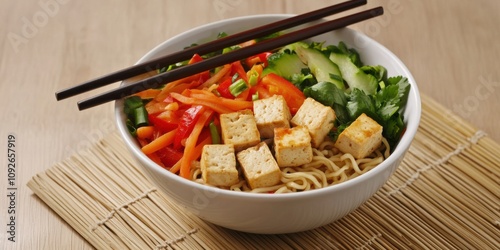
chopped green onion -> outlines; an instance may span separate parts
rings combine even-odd
[[[227,47],[222,50],[222,54],[225,54],[231,52],[235,50],[237,50],[241,48],[242,47],[238,45],[234,45],[234,46]]]
[[[212,141],[212,144],[220,144],[220,140],[221,141],[218,129],[214,122],[212,121],[211,123],[210,121],[209,128]]]
[[[231,82],[233,82],[233,83],[238,79],[239,75],[240,74],[236,73],[232,76]]]
[[[255,86],[258,82],[259,78],[259,74],[258,72],[254,70],[250,70],[249,73],[250,73],[248,79],[248,83],[249,81],[250,86]]]
[[[252,101],[260,100],[259,99],[259,95],[257,91],[256,93],[252,95]]]
[[[136,128],[142,127],[143,126],[147,126],[149,123],[148,119],[148,115],[147,111],[144,106],[140,106],[133,110],[134,124]]]
[[[134,126],[133,122],[129,119],[127,119],[126,124],[126,126],[130,134],[134,137],[137,135],[137,130]]]
[[[231,94],[235,97],[239,95],[245,90],[248,88],[245,81],[243,79],[239,79],[233,83],[229,86],[229,90]]]
[[[144,105],[143,104],[142,99],[138,96],[133,96],[126,98],[124,102],[124,111],[127,115],[131,115],[134,109],[135,109]]]
[[[136,129],[143,126],[149,125],[148,116],[147,110],[144,105],[144,100],[137,96],[132,96],[124,99],[124,111],[128,118],[126,124],[129,131],[132,136],[136,136]]]

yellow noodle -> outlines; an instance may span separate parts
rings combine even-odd
[[[333,141],[325,141],[317,148],[313,148],[313,158],[311,162],[298,167],[287,167],[281,169],[281,183],[270,187],[251,189],[244,180],[226,189],[234,191],[258,193],[284,193],[297,192],[318,189],[343,182],[361,175],[369,171],[375,167],[390,155],[390,148],[387,140],[383,137],[382,145],[369,156],[362,159],[356,159],[350,154],[340,152],[334,145]],[[192,180],[203,184],[201,177],[201,171],[199,167],[199,163],[195,163],[192,167],[191,176]]]

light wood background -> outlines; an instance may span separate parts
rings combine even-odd
[[[111,103],[81,112],[77,111],[76,102],[97,93],[93,92],[56,103],[54,92],[132,64],[154,46],[174,35],[202,24],[236,16],[269,13],[302,13],[341,1],[289,1],[199,0],[98,1],[54,0],[24,1],[0,0],[0,33],[3,38],[0,42],[0,151],[1,157],[0,186],[2,195],[0,199],[0,249],[88,249],[92,247],[26,187],[26,182],[34,175],[50,167],[55,163],[86,147],[115,129]],[[496,141],[500,141],[500,131],[496,128],[500,107],[500,28],[500,0],[467,1],[463,0],[373,0],[364,8],[382,5],[385,9],[385,16],[353,26],[383,44],[399,56],[412,72],[422,93],[435,99],[457,114],[486,132]],[[16,136],[16,243],[8,241],[7,224],[9,220],[7,196],[7,136],[12,133]]]

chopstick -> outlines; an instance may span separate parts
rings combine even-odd
[[[93,80],[88,81],[76,86],[65,89],[56,93],[56,99],[60,100],[116,82],[122,80],[135,76],[179,62],[190,59],[193,54],[204,55],[224,48],[260,37],[264,37],[273,33],[293,27],[331,15],[338,13],[366,4],[367,0],[352,0],[327,7],[303,14],[268,24],[262,26],[238,33],[210,42],[193,47],[155,59],[126,68]]]
[[[278,37],[260,42],[254,45],[242,48],[229,53],[212,57],[196,63],[169,71],[137,82],[129,85],[123,86],[88,99],[78,102],[78,106],[79,110],[83,110],[114,100],[120,99],[147,89],[159,87],[166,82],[177,80],[188,76],[245,58],[253,55],[272,50],[299,41],[312,37],[359,22],[378,16],[383,14],[383,7],[377,7],[337,19],[318,24],[313,26],[285,34]]]

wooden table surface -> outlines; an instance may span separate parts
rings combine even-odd
[[[46,205],[33,194],[26,184],[31,177],[76,152],[87,147],[115,129],[112,103],[81,112],[77,110],[76,102],[98,92],[92,92],[57,103],[54,96],[56,91],[131,65],[154,46],[179,33],[202,24],[238,16],[268,13],[303,13],[341,1],[303,1],[295,0],[281,1],[203,0],[163,1],[158,0],[138,1],[89,1],[53,0],[25,1],[0,0],[0,14],[2,18],[0,33],[3,38],[0,42],[0,118],[0,146],[2,171],[0,175],[2,195],[0,209],[0,249],[88,249],[92,247]],[[435,99],[463,118],[486,132],[496,141],[500,141],[500,131],[496,128],[500,107],[500,28],[500,0],[467,1],[463,0],[396,0],[372,1],[361,9],[382,5],[385,9],[384,16],[353,26],[386,46],[402,59],[413,74],[422,93]],[[7,173],[7,152],[9,134],[15,136],[16,175]],[[15,233],[9,232],[10,216],[15,216]],[[13,196],[16,202],[9,201]]]

